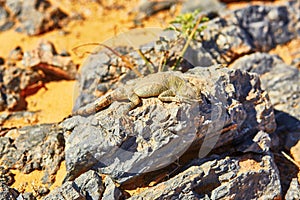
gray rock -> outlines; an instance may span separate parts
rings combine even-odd
[[[0,31],[4,31],[7,30],[13,26],[14,24],[10,19],[9,13],[6,11],[4,7],[0,6]]]
[[[194,160],[187,169],[168,180],[146,190],[137,195],[128,199],[211,199],[225,199],[229,198],[240,199],[269,199],[280,198],[281,194],[281,189],[278,171],[274,162],[270,155],[245,155],[238,157],[232,157],[218,158],[210,157],[205,160]]]
[[[300,68],[300,57],[298,58],[293,59],[291,65],[296,66],[294,67]],[[300,52],[299,51],[299,53],[300,53]]]
[[[37,35],[53,29],[58,28],[62,25],[63,25],[63,20],[67,18],[67,14],[66,14],[61,10],[51,5],[52,4],[48,1],[32,0],[34,1],[26,1],[22,2],[22,10],[20,14],[18,15],[18,19],[21,23],[21,24],[16,30],[19,32],[24,32],[28,34],[29,35]]]
[[[14,66],[10,66],[3,71],[3,84],[5,85],[6,93],[9,94],[13,92],[18,93],[19,93],[27,87],[37,82],[43,78],[43,75],[39,74],[37,71],[29,70],[31,69],[26,69],[19,67]]]
[[[52,5],[49,1],[45,0],[21,1],[23,0],[4,0],[0,6],[0,31],[4,31],[10,29],[15,25],[15,21],[19,21],[19,25],[15,30],[19,32],[24,32],[30,35],[35,35],[43,33],[52,30],[56,28],[60,28],[62,25],[66,24],[67,14],[60,9]]]
[[[43,183],[52,183],[51,175],[55,174],[59,168],[59,164],[60,164],[64,157],[64,144],[63,131],[51,124],[43,124],[45,125],[40,125],[24,127],[19,129],[13,129],[7,132],[5,136],[0,138],[1,159],[0,161],[1,165],[9,169],[18,169],[25,173],[29,173],[34,170],[44,169],[44,176],[42,180]],[[16,139],[12,139],[11,134],[14,134],[18,136]]]
[[[11,111],[17,111],[24,110],[27,106],[26,97],[35,93],[41,88],[45,87],[45,82],[64,79],[71,80],[75,79],[77,72],[77,65],[73,63],[70,56],[64,56],[58,55],[52,43],[47,41],[42,40],[39,44],[38,47],[31,51],[27,51],[23,54],[22,48],[16,47],[10,54],[7,63],[4,65],[0,65],[0,111],[7,109]],[[20,66],[20,61],[21,59],[24,66]]]
[[[224,63],[226,65],[242,55],[250,53],[254,51],[267,51],[279,44],[285,43],[299,35],[300,26],[299,19],[299,9],[297,9],[297,1],[284,6],[251,6],[233,11],[219,13],[220,17],[210,21],[206,24],[207,28],[203,32],[198,38],[202,42],[197,45],[197,41],[192,48],[199,52],[197,57],[199,58],[208,51],[212,58],[212,62]],[[199,63],[191,63],[195,65],[202,65]]]
[[[276,128],[272,108],[265,92],[261,90],[257,76],[246,73],[213,67],[209,68],[199,68],[191,70],[185,74],[178,72],[172,73],[185,77],[202,88],[202,94],[208,99],[200,104],[182,103],[178,105],[174,102],[164,103],[155,98],[142,99],[142,105],[124,114],[123,110],[128,106],[122,102],[114,102],[109,108],[87,118],[78,116],[66,120],[59,125],[72,133],[67,137],[65,158],[68,172],[67,180],[72,180],[92,167],[102,173],[109,175],[119,183],[123,183],[143,173],[150,172],[163,168],[173,163],[189,148],[199,148],[204,141],[205,145],[201,148],[199,156],[203,157],[213,149],[234,143],[238,144],[252,137],[259,130],[271,132]],[[250,91],[254,92],[248,97]]]
[[[141,0],[138,7],[139,12],[142,13],[146,16],[150,16],[162,10],[168,9],[169,8],[173,5],[177,3],[176,1],[155,1]]]
[[[74,182],[77,186],[81,194],[87,199],[101,199],[103,192],[105,189],[105,187],[102,182],[102,178],[94,171],[91,170],[87,172],[78,177]]]
[[[50,194],[43,198],[43,200],[51,200],[56,199],[63,200],[67,199],[78,200],[85,200],[86,198],[82,195],[80,193],[78,189],[78,188],[75,183],[71,182],[66,182],[60,187],[51,192]]]
[[[77,178],[72,182],[66,182],[60,187],[53,191],[44,198],[44,200],[51,199],[87,199],[85,200],[100,199],[111,200],[120,199],[122,195],[121,191],[117,188],[112,180],[107,176],[103,178],[97,173],[91,170],[83,174]]]
[[[278,56],[265,53],[255,53],[253,54],[244,56],[237,60],[232,65],[232,67],[241,69],[259,74],[261,78],[262,87],[267,90],[271,101],[275,109],[275,116],[277,127],[276,131],[271,136],[273,143],[272,150],[280,155],[282,151],[290,151],[290,148],[294,146],[300,139],[300,109],[296,106],[300,104],[300,75],[299,71],[296,67],[285,64]],[[288,161],[285,165],[282,161],[283,158],[277,158],[277,163],[282,175],[281,179],[283,191],[286,191],[292,178],[295,176],[294,167]]]
[[[17,198],[18,196],[18,192],[15,190],[9,187],[4,183],[0,181],[0,199],[7,200],[13,200]]]
[[[10,12],[13,16],[17,16],[21,13],[22,7],[22,1],[20,0],[6,0],[5,3],[6,7],[8,8]]]
[[[122,199],[123,196],[122,193],[116,186],[112,179],[108,176],[106,176],[104,180],[105,189],[103,194],[102,195],[102,199],[114,200],[117,199]]]
[[[0,27],[0,31],[5,31],[10,29],[16,24],[12,21],[7,21],[2,25]]]
[[[295,179],[292,179],[290,186],[285,196],[285,199],[288,200],[295,200],[300,199],[300,186],[298,182],[297,178],[293,178]]]
[[[277,56],[264,53],[256,53],[242,57],[233,63],[232,67],[236,69],[238,68],[241,69],[259,74],[261,77],[262,87],[267,90],[273,105],[275,109],[288,113],[296,118],[300,121],[300,109],[295,106],[300,104],[300,72],[296,67],[287,65]]]
[[[280,144],[285,144],[286,149],[288,150],[297,143],[300,138],[300,108],[296,106],[300,104],[300,72],[296,67],[287,65],[277,56],[264,53],[256,53],[249,55],[245,56],[237,60],[233,63],[232,67],[236,69],[238,68],[241,69],[259,74],[261,78],[262,87],[267,90],[272,103],[275,109],[277,110],[275,114],[277,125],[278,126],[276,132],[280,135],[286,135],[284,141]]]
[[[251,140],[246,140],[241,144],[236,147],[238,151],[238,152],[249,153],[260,153],[258,154],[268,153],[270,149],[272,142],[271,144],[271,139],[268,133],[267,133],[263,131],[259,131]]]
[[[35,84],[40,80],[43,78],[42,74],[36,72],[29,69],[20,68],[15,66],[0,66],[0,91],[1,95],[0,100],[0,110],[2,111],[6,109],[13,110],[21,110],[25,108],[26,108],[25,96],[20,94],[26,89],[26,88]]]
[[[196,10],[198,10],[208,12],[217,12],[221,13],[226,8],[224,4],[220,3],[220,1],[218,0],[200,1],[190,0],[186,1],[185,1],[182,6],[181,13],[185,13],[192,12]]]
[[[36,120],[36,112],[26,111],[17,111],[15,112],[5,112],[2,114],[0,114],[0,125],[3,125],[4,122],[8,120],[18,120],[22,119],[26,122],[32,122]]]
[[[13,174],[9,171],[10,170],[2,166],[0,168],[0,182],[4,183],[8,185],[12,185],[13,184],[15,180],[14,179],[14,174]]]
[[[235,20],[231,13],[229,13],[228,16],[222,16],[209,21],[204,25],[207,27],[202,33],[196,34],[195,39],[191,43],[190,48],[183,57],[194,66],[198,66],[209,67],[210,65],[220,63],[226,65],[241,55],[246,54],[253,51],[253,44],[247,33],[244,29],[237,25],[233,21]]]
[[[66,80],[74,80],[77,73],[77,66],[73,62],[70,56],[62,56],[57,53],[54,44],[49,41],[45,40],[41,40],[38,45],[37,48],[30,51],[25,52],[22,58],[22,64],[26,67],[32,70],[45,72],[44,73],[46,77],[43,79],[47,79],[48,81],[65,79]]]
[[[9,15],[7,11],[2,7],[0,7],[0,22],[3,23],[3,21],[6,21]]]
[[[288,26],[292,23],[288,16],[293,16],[291,14],[286,6],[269,7],[257,6],[252,6],[245,9],[238,10],[234,13],[241,28],[245,30],[251,39],[256,50],[267,51],[274,47],[278,44],[282,44],[287,42],[295,36],[295,32],[290,29],[293,28]]]
[[[17,199],[28,200],[36,200],[37,198],[32,194],[34,193],[28,192],[24,192],[26,193],[21,193],[17,198]]]
[[[202,32],[196,34],[187,51],[181,64],[182,68],[177,70],[185,71],[196,66],[208,67],[214,64],[222,64],[227,65],[243,55],[259,50],[267,51],[279,44],[282,44],[296,37],[300,32],[300,17],[297,1],[287,3],[283,6],[252,6],[234,11],[230,11],[220,12],[218,17],[211,17],[210,21],[204,24],[207,28]],[[83,65],[79,83],[79,96],[75,102],[74,112],[80,107],[96,99],[95,94],[101,95],[105,93],[109,90],[118,87],[112,80],[119,80],[119,82],[124,82],[137,77],[133,72],[126,68],[120,58],[107,49],[102,47],[95,50],[95,54],[90,55],[86,62]],[[120,47],[110,46],[123,55],[126,55],[132,63],[144,75],[151,73],[156,72],[161,64],[161,58],[163,55],[166,59],[164,70],[169,70],[174,64],[185,44],[185,39],[174,37],[175,33],[163,32],[161,37],[154,42],[147,44],[139,45],[140,49],[149,62],[146,62],[133,47]]]
[[[22,59],[23,55],[23,51],[21,47],[19,46],[17,46],[17,47],[10,51],[8,58],[8,60],[17,61],[23,60]],[[13,63],[10,64],[14,65]]]

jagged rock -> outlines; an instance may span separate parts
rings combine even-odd
[[[19,194],[18,198],[16,199],[29,200],[36,200],[37,199],[33,194],[32,192],[27,192]]]
[[[298,182],[297,178],[293,178],[295,179],[292,179],[290,186],[285,196],[285,199],[288,200],[295,200],[300,199],[300,186]]]
[[[191,63],[196,66],[208,66],[212,64],[219,63],[227,65],[244,54],[248,54],[254,51],[267,51],[279,44],[283,44],[296,37],[300,34],[300,25],[299,21],[300,11],[296,8],[299,7],[299,2],[293,1],[295,2],[288,2],[286,6],[251,6],[233,11],[230,11],[219,13],[219,17],[211,20],[205,24],[207,28],[200,34],[196,36],[196,40],[191,45],[191,49],[185,54],[185,58]]]
[[[8,8],[10,12],[13,16],[17,16],[21,13],[22,7],[22,1],[18,0],[6,0],[5,3],[6,7]]]
[[[34,70],[40,70],[44,72],[46,76],[46,79],[52,80],[63,79],[70,80],[74,80],[77,72],[77,67],[72,61],[70,56],[62,56],[58,54],[52,42],[41,40],[38,46],[35,50],[25,52],[23,57],[22,62],[24,66],[32,68]]]
[[[145,16],[150,16],[162,10],[170,8],[172,5],[176,4],[176,1],[157,1],[153,1],[141,0],[138,7],[139,12],[144,13]]]
[[[45,83],[50,81],[63,79],[70,80],[75,79],[77,71],[77,65],[73,63],[70,56],[62,56],[57,53],[53,44],[48,41],[41,41],[36,49],[23,53],[21,48],[17,47],[9,54],[8,62],[4,65],[0,65],[0,112],[6,109],[14,111],[27,109],[27,103],[24,98],[35,93],[40,89],[45,87]],[[24,66],[20,66],[19,60],[21,60]]]
[[[73,110],[77,110],[81,106],[91,102],[96,99],[96,97],[106,93],[108,90],[117,88],[119,84],[118,83],[125,83],[130,80],[138,77],[138,75],[131,70],[128,69],[128,65],[119,57],[115,55],[112,51],[107,48],[98,47],[95,52],[88,57],[81,68],[81,72],[79,75],[79,83],[78,92],[79,96],[76,100],[75,105]],[[164,51],[168,51],[168,57],[164,67],[164,69],[170,69],[174,64],[183,44],[184,46],[184,40],[170,40],[163,38],[152,43],[142,45],[140,50],[152,63],[147,63],[133,47],[116,47],[114,51],[124,54],[129,58],[132,63],[143,76],[151,73],[157,72],[159,68],[161,60],[161,55],[164,54]],[[150,35],[162,31],[161,29],[157,30],[150,29],[145,30],[131,31],[120,38],[126,37],[126,35],[136,35],[137,37],[140,35]],[[183,60],[177,70],[184,72],[190,69],[194,66]],[[115,80],[119,80],[116,84]]]
[[[287,42],[293,38],[297,32],[293,27],[289,27],[294,23],[290,18],[297,13],[295,9],[288,10],[288,7],[284,6],[269,7],[257,6],[252,6],[245,9],[238,10],[234,12],[237,19],[237,22],[243,30],[245,30],[252,42],[254,46],[255,50],[267,51],[274,47],[278,44],[282,44]],[[288,13],[294,10],[296,13]]]
[[[63,11],[56,7],[52,6],[50,2],[46,0],[35,0],[31,1],[22,1],[22,10],[20,14],[18,15],[18,19],[21,23],[21,24],[16,30],[19,32],[24,32],[28,34],[29,35],[37,35],[56,28],[60,28],[63,24],[63,20],[67,18],[67,13],[66,15]]]
[[[13,200],[17,198],[18,196],[18,192],[15,190],[11,188],[10,188],[4,183],[0,181],[0,199],[11,200]]]
[[[8,58],[10,60],[13,62],[19,61],[22,60],[23,56],[23,51],[21,47],[19,46],[18,45],[15,49],[11,50],[9,55]],[[15,63],[10,63],[13,65],[15,65]]]
[[[238,69],[237,68],[256,73],[260,75],[263,88],[267,90],[271,101],[277,111],[275,112],[276,122],[278,127],[276,131],[277,135],[284,138],[280,144],[284,144],[287,151],[298,142],[300,138],[300,109],[298,105],[300,104],[300,71],[296,67],[287,65],[277,56],[264,53],[255,53],[253,54],[244,56],[237,60],[232,64],[232,68]]]
[[[256,53],[244,56],[237,60],[232,66],[233,68],[237,69],[237,68],[256,73],[261,76],[262,87],[268,91],[272,103],[276,109],[290,114],[299,120],[300,120],[300,108],[296,108],[300,103],[300,71],[296,67],[285,64],[278,56],[265,53]]]
[[[14,112],[2,112],[0,115],[0,125],[1,125],[5,124],[3,123],[9,120],[15,121],[18,120],[23,121],[24,124],[29,123],[36,122],[37,120],[36,112],[24,111],[16,111]]]
[[[0,21],[2,26],[4,20],[5,22],[6,20],[7,19],[9,15],[7,11],[2,7],[0,7]]]
[[[73,198],[80,199],[120,199],[122,194],[119,189],[115,186],[113,182],[110,178],[106,176],[103,181],[101,176],[94,171],[90,170],[77,178],[72,182],[67,182],[57,189],[53,191],[44,198],[44,200],[61,198],[66,199],[75,199]]]
[[[259,74],[261,78],[262,87],[267,90],[271,101],[275,109],[275,115],[277,127],[276,132],[272,134],[273,146],[273,151],[280,155],[282,151],[289,151],[300,139],[300,109],[298,105],[300,104],[300,72],[296,67],[285,64],[278,56],[265,53],[255,53],[253,54],[244,56],[237,60],[232,65],[232,67],[242,69],[251,72]],[[292,178],[294,178],[296,174],[296,168],[289,162],[284,162],[285,158],[281,158],[281,156],[276,156],[276,162],[281,173],[281,180],[283,191],[286,191]]]
[[[6,7],[8,8],[10,12],[13,16],[17,16],[21,13],[22,9],[22,1],[18,0],[6,0],[5,3]]]
[[[10,20],[10,16],[8,12],[0,5],[0,31],[5,31],[11,28],[14,24],[14,22]]]
[[[136,9],[134,9],[137,13],[134,20],[135,25],[141,25],[143,19],[152,15],[160,11],[168,9],[177,3],[177,1],[155,1],[157,0],[152,1],[144,0],[140,0],[139,4]]]
[[[104,185],[103,185],[101,176],[100,176],[94,171],[91,170],[87,172],[78,177],[74,182],[77,185],[80,192],[80,193],[88,199],[88,198],[95,199],[101,199],[102,194],[105,189]]]
[[[8,170],[10,169],[7,169],[2,166],[0,168],[0,182],[4,183],[8,185],[9,185],[13,184],[14,180],[14,175]]]
[[[119,198],[123,197],[122,193],[115,184],[112,179],[108,176],[106,176],[104,181],[105,189],[102,195],[102,199],[121,199]]]
[[[86,198],[82,195],[80,193],[75,183],[69,182],[65,182],[61,187],[56,189],[44,198],[42,199],[46,200],[61,199],[68,199],[81,200],[85,200]]]
[[[225,10],[225,5],[221,3],[220,2],[219,0],[201,1],[187,0],[189,1],[185,1],[182,6],[181,13],[185,13],[192,12],[196,10],[198,10],[208,12],[221,12],[221,10]]]
[[[188,49],[184,55],[183,63],[180,64],[181,68],[176,69],[183,72],[195,66],[203,66],[207,67],[219,63],[226,66],[241,56],[259,50],[267,51],[279,44],[282,44],[300,35],[300,17],[299,9],[296,9],[299,3],[295,1],[286,3],[286,6],[252,6],[234,11],[225,11],[211,17],[210,21],[204,24],[206,27],[203,32],[196,34]],[[124,82],[137,77],[134,73],[127,68],[122,59],[106,48],[97,49],[93,55],[90,55],[82,67],[82,71],[80,75],[78,97],[75,104],[74,110],[76,110],[81,106],[93,101],[96,97],[105,93],[109,90],[117,87],[114,81]],[[181,38],[175,37],[176,33],[163,32],[157,41],[139,46],[140,50],[149,61],[147,63],[134,48],[126,47],[112,47],[115,51],[127,56],[134,66],[144,75],[151,73],[151,68],[155,73],[161,64],[161,57],[165,55],[165,70],[172,68],[185,44],[185,39]],[[261,31],[261,27],[267,27],[266,30]],[[259,43],[256,41],[262,41],[263,43]]]
[[[238,70],[232,71],[215,67],[207,68],[197,67],[184,74],[177,72],[166,72],[185,77],[197,87],[201,87],[202,98],[207,99],[202,103],[164,103],[155,98],[142,99],[142,105],[132,110],[127,115],[122,112],[127,107],[126,103],[116,101],[109,108],[88,117],[75,116],[66,120],[60,124],[66,131],[71,131],[70,135],[66,134],[67,139],[66,146],[66,165],[69,173],[65,180],[72,180],[92,167],[102,173],[109,175],[118,182],[123,184],[143,173],[156,171],[171,164],[190,148],[190,155],[192,150],[199,149],[204,141],[200,156],[204,156],[214,148],[226,146],[233,143],[238,144],[250,138],[260,130],[270,132],[275,131],[275,123],[272,109],[266,93],[260,89],[258,77]],[[236,151],[227,147],[226,152]]]
[[[0,138],[1,159],[0,161],[1,165],[9,169],[18,169],[25,173],[29,173],[34,170],[38,170],[43,169],[44,171],[43,183],[52,183],[52,176],[56,173],[59,168],[59,163],[63,160],[64,156],[64,141],[63,134],[62,130],[58,128],[51,124],[43,124],[45,125],[40,125],[24,127],[19,129],[13,129],[7,132],[4,136]],[[11,133],[13,135],[17,135],[16,140],[14,137],[10,137]]]
[[[166,181],[148,189],[137,195],[128,199],[228,199],[255,199],[259,198],[264,199],[273,199],[280,198],[281,194],[281,190],[279,176],[275,163],[270,155],[246,155],[238,157],[210,157],[205,160],[194,160],[188,165],[184,171]]]
[[[7,94],[14,92],[16,93],[20,92],[30,86],[36,83],[45,77],[41,74],[35,71],[28,69],[21,68],[13,66],[11,66],[3,70],[3,84],[4,84],[7,91]]]
[[[60,9],[54,6],[47,0],[35,0],[31,1],[13,0],[6,0],[1,3],[0,8],[0,31],[4,31],[10,29],[15,25],[15,21],[18,21],[19,26],[16,29],[16,31],[25,33],[31,36],[36,35],[58,28],[67,23],[67,14]]]
[[[295,58],[294,60],[293,58],[291,65],[296,66],[294,67],[300,68],[300,58]]]

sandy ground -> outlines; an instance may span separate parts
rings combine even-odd
[[[65,27],[60,30],[57,30],[38,36],[29,37],[24,34],[17,33],[13,30],[0,33],[0,42],[2,45],[0,49],[0,56],[7,57],[12,49],[18,46],[22,47],[23,51],[27,51],[36,48],[41,39],[50,40],[55,46],[57,51],[67,50],[71,55],[74,63],[79,64],[83,63],[85,58],[80,57],[71,50],[79,45],[89,43],[99,42],[101,43],[117,35],[128,31],[134,28],[133,15],[129,14],[138,4],[139,0],[107,1],[106,6],[113,6],[117,3],[120,9],[105,10],[96,3],[87,3],[83,0],[76,1],[68,0],[59,1],[51,0],[52,3],[60,7],[67,13],[71,15],[76,11],[85,15],[85,21],[72,21]],[[59,122],[64,118],[71,114],[74,98],[75,85],[75,81],[59,81],[46,83],[46,89],[42,88],[35,94],[26,98],[28,105],[28,111],[37,111],[36,119],[32,120],[25,119],[8,121],[2,126],[7,127],[20,127],[25,125]],[[15,181],[12,187],[20,191],[35,192],[41,184],[42,171],[35,171],[29,174],[23,174],[14,169]],[[157,27],[164,28],[172,18],[168,12],[162,12],[157,14],[149,19],[144,21],[145,27]],[[51,190],[61,184],[66,173],[64,161],[60,169],[57,174],[55,183],[51,186]],[[93,50],[96,46],[91,46],[89,50]]]
[[[85,43],[102,42],[120,33],[128,31],[134,27],[133,18],[129,13],[138,4],[139,0],[126,0],[116,1],[110,0],[105,4],[112,5],[117,2],[120,9],[115,9],[107,10],[95,3],[87,3],[83,0],[62,0],[64,1],[51,0],[52,3],[61,7],[67,13],[71,15],[76,11],[82,13],[87,18],[83,21],[73,21],[62,29],[50,32],[39,36],[29,37],[23,34],[17,33],[13,30],[0,33],[0,43],[2,44],[0,50],[0,56],[5,57],[9,55],[9,52],[17,46],[21,46],[24,51],[34,49],[42,38],[53,42],[58,52],[66,50],[70,53],[75,63],[80,64],[84,61],[84,58],[78,57],[70,50],[77,46]],[[71,113],[74,97],[75,81],[59,81],[57,82],[51,82],[46,85],[47,90],[42,88],[34,95],[27,97],[28,107],[28,111],[38,111],[35,121],[22,120],[4,123],[4,127],[10,127],[27,125],[37,123],[47,123],[58,122]],[[43,173],[39,170],[25,175],[15,170],[15,183],[11,186],[21,191],[29,191],[34,192],[39,185]],[[300,41],[293,41],[286,45],[280,46],[273,50],[272,53],[278,53],[289,64],[292,58],[290,55],[291,52],[299,51]],[[166,27],[168,23],[173,17],[167,12],[161,12],[145,21],[145,27]],[[56,182],[50,187],[52,189],[60,185],[65,174],[65,167],[63,162],[56,178]],[[236,8],[236,4],[231,7]],[[178,13],[178,7],[176,13]]]
[[[13,29],[0,34],[0,43],[3,44],[0,49],[0,56],[6,57],[12,49],[18,46],[22,47],[23,51],[27,51],[36,48],[39,41],[43,39],[51,41],[55,46],[58,52],[66,50],[70,53],[74,62],[80,65],[84,60],[84,56],[83,58],[75,54],[72,49],[82,44],[97,42],[103,42],[118,34],[128,31],[134,27],[133,20],[133,16],[128,13],[138,4],[138,0],[122,1],[115,1],[119,5],[120,9],[104,10],[99,4],[93,3],[86,4],[83,0],[79,1],[66,0],[60,1],[52,0],[52,3],[58,6],[71,16],[76,11],[82,13],[85,17],[85,21],[73,21],[62,29],[50,32],[39,36],[29,37],[24,34],[16,33]],[[61,121],[62,119],[70,114],[73,104],[73,94],[75,83],[74,81],[61,81],[59,82],[51,82],[46,85],[47,90],[42,89],[36,94],[27,98],[28,106],[28,110],[33,111],[39,111],[37,118],[38,123],[48,123]],[[171,18],[166,12],[158,14],[150,20],[145,21],[146,27],[165,27]],[[20,126],[17,124],[8,122],[4,127],[16,126]],[[109,1],[108,6],[112,6],[114,1]],[[96,47],[91,45],[89,51]],[[21,125],[27,121],[20,121]]]

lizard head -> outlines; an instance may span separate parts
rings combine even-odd
[[[197,99],[199,94],[198,90],[197,92],[197,87],[194,86],[186,80],[177,76],[173,76],[169,78],[169,88],[173,88],[172,89],[176,95],[176,96],[185,98],[186,99]]]

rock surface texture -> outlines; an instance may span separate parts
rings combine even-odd
[[[262,87],[268,92],[270,99],[275,109],[275,115],[277,128],[274,134],[272,134],[273,145],[272,149],[277,155],[282,153],[280,151],[290,152],[293,154],[292,148],[296,146],[300,139],[300,107],[299,109],[300,101],[300,70],[294,66],[285,64],[278,56],[265,53],[254,53],[243,57],[236,60],[232,65],[233,68],[240,69],[259,74],[261,78]],[[284,190],[287,190],[292,179],[295,177],[295,169],[289,165],[282,164],[286,162],[279,162],[279,167],[282,177],[282,182]],[[293,151],[295,152],[293,156],[296,161],[299,161],[297,153],[295,153],[300,151]],[[276,159],[282,160],[281,156],[276,156]],[[294,171],[293,173],[286,173],[289,171]]]
[[[52,5],[50,1],[44,0],[34,0],[30,1],[14,0],[6,0],[1,2],[0,11],[0,31],[4,31],[9,29],[14,26],[16,21],[20,22],[19,23],[18,28],[17,26],[16,31],[25,33],[31,36],[36,35],[52,30],[56,28],[60,28],[62,25],[66,24],[67,14],[60,9]]]
[[[43,124],[45,125],[40,125],[24,127],[19,129],[15,129],[7,130],[4,137],[0,138],[1,157],[0,162],[2,167],[9,169],[18,169],[25,173],[29,173],[35,170],[44,170],[44,176],[42,181],[45,183],[52,183],[53,175],[56,174],[60,164],[64,157],[64,139],[62,130],[56,127],[52,124]]]
[[[251,53],[256,52],[265,52],[278,45],[285,43],[299,35],[299,11],[297,2],[290,2],[288,6],[252,6],[232,12],[225,12],[212,19],[206,24],[207,28],[193,41],[184,58],[191,64],[181,63],[184,79],[193,83],[201,88],[201,103],[195,105],[191,104],[171,102],[165,103],[153,98],[142,99],[142,105],[124,114],[126,103],[115,101],[108,108],[86,117],[74,116],[61,123],[62,127],[69,131],[66,142],[66,163],[69,173],[65,180],[72,180],[82,173],[90,169],[109,176],[121,185],[121,189],[131,189],[152,185],[156,185],[130,198],[135,199],[170,199],[174,198],[185,199],[202,199],[241,198],[245,199],[258,198],[270,199],[281,198],[286,186],[285,179],[280,176],[274,160],[278,161],[278,156],[274,156],[271,150],[283,126],[289,125],[280,119],[280,112],[290,113],[297,120],[299,113],[299,72],[297,68],[285,64],[280,58],[264,53]],[[81,85],[77,108],[95,99],[94,94],[102,94],[111,89],[122,87],[128,78],[137,76],[131,71],[120,79],[121,84],[113,84],[106,78],[118,71],[114,67],[121,65],[122,61],[105,49],[91,56],[83,67],[80,81]],[[159,42],[155,42],[153,48],[146,45],[140,48],[148,59],[168,48],[170,49],[166,66],[171,68],[176,52],[185,42],[173,44],[170,38]],[[128,55],[144,75],[148,73],[146,64],[132,51],[123,48]],[[235,70],[216,69],[213,64],[231,64]],[[211,150],[214,155],[202,159],[196,158]],[[150,59],[155,69],[159,68],[159,60]],[[238,70],[238,68],[261,76],[261,81],[256,76]],[[298,125],[289,120],[292,124],[290,128],[296,130]],[[88,71],[93,68],[97,73],[97,77]],[[273,112],[272,103],[276,109],[276,118]],[[247,166],[254,170],[242,171]],[[210,150],[206,143],[215,146]],[[166,143],[156,143],[156,141],[169,141]],[[175,142],[178,135],[181,143]],[[252,181],[257,183],[250,186]],[[237,152],[241,156],[234,156]],[[219,171],[214,168],[225,169]],[[226,166],[220,166],[225,162]],[[208,169],[203,165],[209,165]],[[101,85],[95,84],[100,81]]]
[[[72,61],[70,56],[63,56],[57,53],[53,44],[48,41],[41,41],[34,50],[23,52],[21,48],[18,47],[11,51],[6,63],[0,66],[0,111],[6,110],[13,111],[26,109],[27,103],[25,100],[26,96],[36,93],[40,88],[45,87],[45,83],[57,80],[74,80],[77,72],[77,66]]]
[[[76,116],[67,120],[60,125],[68,131],[72,131],[66,142],[66,161],[67,169],[70,173],[71,180],[79,175],[78,169],[83,170],[93,166],[101,172],[109,175],[122,184],[139,174],[154,171],[169,165],[181,157],[182,153],[193,154],[185,150],[189,148],[193,150],[199,148],[205,139],[211,142],[215,142],[212,147],[217,148],[225,145],[238,144],[242,139],[250,138],[259,130],[270,132],[275,131],[275,122],[272,107],[265,92],[260,89],[260,83],[257,76],[235,71],[211,67],[209,68],[195,68],[184,74],[177,72],[163,72],[167,74],[173,74],[200,88],[203,95],[201,102],[181,103],[174,102],[164,103],[156,98],[142,99],[142,105],[126,113],[127,103],[116,101],[107,109],[87,118]],[[200,155],[204,154],[211,149],[200,149]],[[140,80],[147,80],[147,76]]]
[[[233,11],[226,11],[222,12],[217,15],[207,15],[211,18],[205,25],[206,27],[201,34],[196,34],[185,54],[182,62],[180,66],[177,70],[185,71],[195,66],[200,66],[207,67],[217,63],[226,66],[245,54],[249,54],[256,51],[268,51],[278,45],[285,43],[300,35],[300,15],[299,2],[293,1],[281,6],[251,6]],[[103,49],[97,51],[88,58],[82,67],[82,71],[79,81],[79,95],[74,108],[76,110],[81,106],[95,100],[96,96],[106,93],[108,90],[116,88],[119,85],[114,82],[117,79],[123,83],[137,76],[136,74],[125,67],[124,61],[109,50],[101,47]],[[129,59],[138,70],[144,75],[157,71],[161,67],[161,57],[165,56],[164,65],[164,69],[172,68],[186,41],[176,38],[174,33],[170,33],[165,37],[159,41],[139,46],[143,55],[148,61],[147,63],[133,47],[119,47],[114,50],[129,57]],[[123,72],[127,72],[125,76]]]

